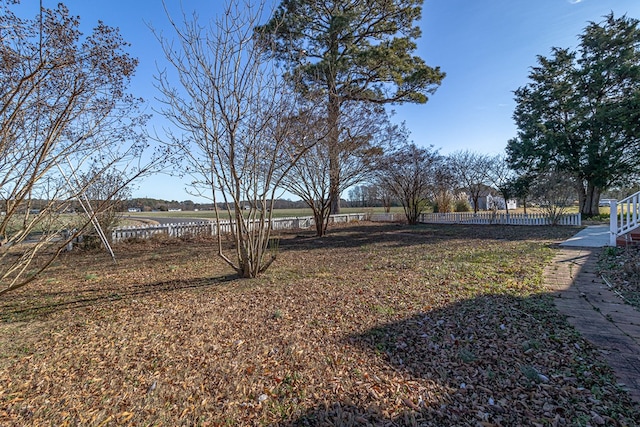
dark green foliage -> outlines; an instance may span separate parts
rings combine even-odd
[[[598,203],[601,192],[625,181],[640,171],[640,33],[637,20],[625,17],[615,18],[611,13],[600,23],[590,23],[580,37],[580,44],[577,50],[554,48],[550,57],[538,56],[538,66],[533,67],[529,77],[531,82],[515,91],[517,106],[513,116],[518,127],[518,136],[508,142],[507,150],[511,164],[521,172],[538,172],[549,168],[568,173],[576,179],[582,214],[598,215]]]
[[[380,104],[409,102],[426,103],[429,95],[434,93],[444,77],[444,73],[437,67],[429,67],[420,57],[412,55],[416,48],[415,40],[422,34],[415,23],[420,17],[422,0],[338,0],[283,0],[270,21],[255,30],[259,37],[276,55],[278,59],[288,64],[289,73],[301,94],[314,99],[325,99],[328,130],[327,141],[330,176],[330,196],[333,212],[338,211],[341,179],[340,155],[344,148],[339,133],[339,124],[345,103],[360,102]]]
[[[347,1],[283,0],[272,19],[265,25],[257,29],[271,44],[272,48],[281,60],[289,62],[293,72],[302,77],[301,89],[306,93],[327,89],[341,101],[354,100],[381,102],[426,102],[428,94],[433,93],[445,75],[439,69],[427,66],[421,58],[410,55],[416,48],[415,40],[420,36],[421,30],[413,23],[420,18],[422,0],[381,1]]]
[[[454,211],[457,212],[469,212],[471,211],[471,207],[468,201],[466,200],[458,200],[455,202]]]

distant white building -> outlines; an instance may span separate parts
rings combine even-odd
[[[510,199],[505,202],[504,198],[500,195],[498,191],[491,187],[487,186],[483,186],[478,199],[478,210],[491,210],[495,209],[500,210],[506,210],[504,209],[515,210],[517,207],[517,201],[514,199]],[[465,192],[463,192],[472,208],[474,207],[474,203],[470,195]]]
[[[494,208],[500,210],[506,210],[504,209],[515,210],[517,207],[517,201],[514,199],[509,199],[505,202],[504,198],[498,195],[489,194],[485,196],[486,198],[486,205],[489,210]]]

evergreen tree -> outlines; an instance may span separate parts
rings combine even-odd
[[[428,95],[433,94],[445,76],[438,67],[428,67],[421,58],[411,55],[416,48],[415,40],[420,37],[421,31],[414,23],[420,19],[423,0],[283,0],[268,23],[260,27],[256,31],[269,48],[276,53],[279,59],[288,63],[290,71],[299,91],[305,95],[317,99],[323,96],[326,100],[327,142],[330,176],[331,209],[333,213],[339,212],[341,182],[340,157],[345,145],[352,145],[350,141],[341,140],[339,124],[343,106],[347,103],[358,102],[381,104],[410,102],[425,103],[428,99]]]
[[[588,216],[597,215],[600,193],[640,173],[640,33],[637,20],[625,17],[617,19],[611,13],[600,23],[590,23],[581,35],[578,51],[554,48],[550,58],[538,56],[538,66],[533,68],[529,76],[531,82],[515,91],[517,105],[514,116],[518,129],[518,136],[508,142],[507,151],[511,163],[519,172],[532,173],[551,169],[570,174],[576,183],[582,214]]]

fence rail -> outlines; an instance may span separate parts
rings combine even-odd
[[[112,231],[112,241],[117,242],[132,238],[141,239],[146,239],[156,235],[165,235],[171,237],[198,236],[215,236],[219,232],[223,234],[232,233],[232,221],[225,220],[218,223],[211,221],[202,221],[186,223],[165,224],[157,225],[120,227]],[[546,214],[495,214],[491,212],[482,212],[480,213],[437,213],[421,214],[419,222],[424,223],[447,224],[491,224],[514,225],[550,225],[554,223]],[[378,213],[374,214],[356,213],[354,214],[339,214],[330,216],[330,223],[344,223],[367,220],[382,222],[397,222],[405,220],[404,214],[392,213]],[[273,230],[300,229],[312,228],[315,224],[314,218],[310,216],[304,217],[294,217],[272,218],[271,225]],[[565,214],[557,220],[556,225],[581,225],[581,214]]]
[[[401,213],[374,213],[370,215],[370,220],[374,222],[406,222],[406,218],[405,214]]]
[[[111,236],[113,242],[117,242],[132,238],[141,239],[151,238],[155,235],[165,235],[171,237],[198,236],[215,236],[219,232],[222,234],[227,234],[232,232],[232,221],[228,220],[218,222],[214,221],[202,221],[185,223],[167,224],[144,226],[137,226],[121,227],[113,230]],[[273,230],[297,229],[302,229],[309,228],[315,225],[314,217],[309,216],[307,217],[295,217],[271,218],[271,225]],[[363,213],[356,213],[354,214],[343,214],[331,215],[329,219],[329,223],[347,223],[353,221],[360,221],[368,219],[368,215]],[[249,223],[248,226],[252,227],[254,223]]]
[[[419,222],[424,223],[459,224],[490,224],[513,225],[528,225],[532,226],[537,225],[581,225],[581,216],[579,213],[575,214],[565,214],[553,221],[548,214],[513,214],[486,212],[480,212],[478,213],[435,213],[421,214]]]
[[[614,200],[610,200],[610,246],[616,246],[616,241],[618,237],[623,236],[636,229],[640,226],[640,192],[639,192],[619,201]]]

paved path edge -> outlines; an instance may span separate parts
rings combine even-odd
[[[557,309],[580,334],[600,351],[606,361],[613,370],[620,385],[626,390],[634,401],[640,404],[640,312],[624,302],[613,292],[597,273],[597,265],[602,249],[591,247],[565,247],[559,248],[551,263],[544,269],[543,280],[546,287],[552,294]]]

